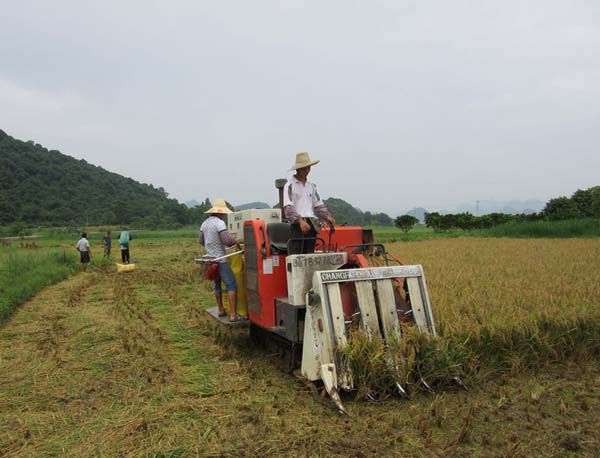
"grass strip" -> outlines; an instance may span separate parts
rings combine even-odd
[[[32,297],[44,288],[65,279],[78,269],[74,254],[67,254],[64,250],[36,251],[27,252],[16,249],[9,249],[0,254],[0,323],[5,322],[19,305]]]

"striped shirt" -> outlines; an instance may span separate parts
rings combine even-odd
[[[227,246],[231,246],[236,244],[235,240],[227,230],[225,222],[217,216],[210,215],[201,225],[199,236],[199,243],[205,245],[206,254],[211,257],[217,258],[225,255],[225,250]]]

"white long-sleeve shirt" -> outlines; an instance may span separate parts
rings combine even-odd
[[[328,215],[329,213],[318,192],[316,184],[309,181],[303,183],[293,176],[286,184],[283,191],[284,197],[284,208],[286,217],[293,223],[300,217],[312,218],[316,216],[322,217]]]

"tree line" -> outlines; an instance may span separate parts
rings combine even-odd
[[[486,229],[510,222],[524,222],[544,220],[553,221],[592,218],[600,218],[600,185],[583,190],[578,190],[569,197],[564,196],[549,200],[542,212],[527,214],[515,214],[493,213],[480,216],[475,216],[470,213],[446,214],[440,214],[436,212],[425,212],[425,225],[437,231]],[[405,231],[410,230],[419,220],[409,215],[404,215],[395,219],[395,225]]]

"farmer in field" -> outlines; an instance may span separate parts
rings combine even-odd
[[[335,220],[319,196],[316,185],[307,179],[312,166],[317,164],[320,160],[311,160],[308,152],[301,152],[296,155],[296,162],[289,171],[295,171],[294,175],[286,184],[284,188],[284,215],[291,224],[291,239],[301,239],[290,242],[289,254],[297,254],[314,253],[317,233],[319,232],[319,225],[316,221],[317,217],[322,221],[332,226],[335,224]]]
[[[239,249],[241,248],[233,236],[228,232],[224,220],[225,216],[231,212],[223,199],[217,199],[212,207],[206,212],[210,216],[202,223],[199,234],[199,243],[205,247],[206,255],[215,258],[219,258],[225,255],[226,247],[235,246]],[[225,316],[226,312],[223,304],[221,279],[225,284],[229,298],[230,310],[229,317],[230,321],[239,321],[248,319],[237,314],[237,286],[233,272],[226,260],[220,260],[215,263],[218,269],[219,278],[215,279],[214,285],[215,289],[215,298],[218,306],[219,316]]]
[[[87,269],[87,265],[91,260],[91,249],[89,241],[87,239],[87,233],[83,232],[81,239],[77,243],[76,247],[80,254],[80,260],[82,264],[82,269],[85,273]]]
[[[123,264],[130,264],[130,241],[132,237],[128,231],[124,227],[120,234],[119,241],[121,252],[121,258]]]
[[[111,252],[112,238],[112,232],[111,230],[107,230],[107,231],[103,237],[104,247],[104,257],[110,257]]]

